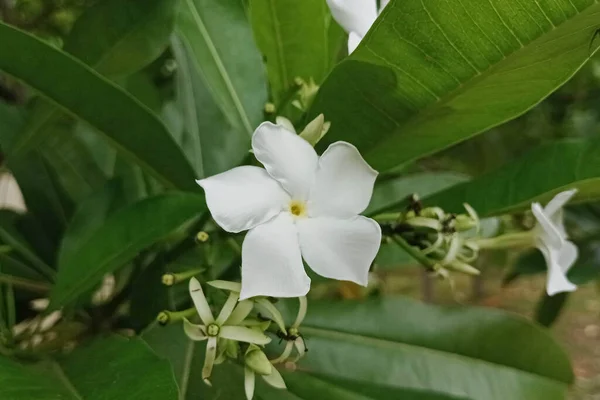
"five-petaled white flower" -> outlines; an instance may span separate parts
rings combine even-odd
[[[329,7],[334,18],[344,29],[349,34],[348,41],[348,54],[352,53],[366,34],[377,18],[377,17],[390,0],[381,0],[379,10],[377,6],[377,0],[327,0]]]
[[[563,212],[562,208],[575,194],[578,190],[571,190],[557,194],[543,209],[539,203],[533,203],[531,207],[533,213],[537,221],[537,225],[534,229],[535,241],[536,246],[542,253],[546,261],[548,269],[547,282],[547,293],[551,296],[558,293],[574,291],[577,287],[567,279],[566,274],[576,260],[578,255],[578,248],[568,238],[563,222]]]
[[[240,296],[242,300],[253,296],[297,297],[305,295],[310,287],[310,279],[303,268],[302,257],[316,273],[329,278],[352,281],[362,285],[367,285],[369,268],[380,246],[381,232],[379,225],[373,220],[359,215],[369,204],[377,173],[364,160],[354,146],[345,142],[334,142],[320,158],[308,142],[281,126],[266,122],[258,127],[251,138],[254,155],[266,167],[242,166],[197,182],[205,191],[208,206],[215,221],[226,231],[235,233],[248,230],[242,248],[242,288]]]

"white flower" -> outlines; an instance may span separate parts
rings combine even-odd
[[[262,345],[268,344],[272,340],[262,332],[243,326],[238,326],[248,315],[252,311],[252,301],[244,301],[238,302],[239,296],[235,291],[231,293],[216,319],[214,318],[200,284],[196,278],[191,278],[189,282],[189,291],[195,307],[203,324],[193,324],[184,318],[184,331],[191,340],[198,341],[207,340],[207,347],[204,365],[202,372],[202,379],[209,384],[208,379],[211,375],[213,366],[217,357],[217,346],[219,339],[226,339]]]
[[[381,232],[379,225],[371,219],[359,215],[368,205],[377,173],[365,162],[356,148],[345,142],[334,142],[319,158],[312,146],[297,135],[280,126],[265,122],[258,127],[252,138],[252,146],[255,156],[266,167],[243,166],[197,182],[205,189],[208,206],[216,222],[225,230],[234,233],[249,230],[242,247],[242,282],[241,299],[257,296],[292,297],[304,296],[310,288],[310,280],[303,267],[302,257],[316,273],[329,278],[352,281],[366,286],[369,268],[380,246]]]
[[[541,251],[546,261],[548,269],[547,282],[547,292],[550,296],[562,292],[569,292],[574,291],[577,287],[567,279],[566,274],[576,260],[578,255],[578,249],[575,244],[569,241],[563,222],[563,212],[562,208],[575,194],[578,190],[571,190],[557,194],[543,209],[539,203],[533,203],[531,207],[533,213],[538,222],[534,230],[536,247]]]
[[[348,54],[352,53],[375,21],[378,15],[390,0],[381,0],[379,9],[377,9],[377,0],[326,0],[331,11],[333,17],[344,29],[349,34],[348,41]]]

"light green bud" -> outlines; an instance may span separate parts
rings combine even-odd
[[[267,357],[259,348],[255,346],[251,346],[246,353],[244,360],[247,367],[254,371],[256,373],[260,375],[271,375],[273,367]]]
[[[455,219],[455,223],[454,228],[455,226],[456,231],[461,232],[469,231],[470,230],[478,227],[479,224],[477,220],[475,220],[469,216],[464,214],[459,214],[461,215],[457,215]]]
[[[314,147],[324,136],[328,131],[330,127],[330,122],[325,122],[324,115],[320,113],[314,120],[310,122],[300,134],[300,136],[307,141]]]

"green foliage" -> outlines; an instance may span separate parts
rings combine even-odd
[[[576,285],[599,280],[600,114],[597,110],[600,78],[596,53],[599,3],[592,0],[521,1],[517,0],[391,0],[355,51],[347,57],[345,36],[323,0],[19,0],[0,3],[0,174],[11,171],[24,195],[26,212],[0,209],[0,398],[9,400],[48,399],[244,399],[244,373],[242,356],[215,366],[211,388],[201,380],[206,343],[189,341],[178,321],[163,328],[152,322],[160,310],[177,311],[191,306],[185,279],[169,287],[162,284],[163,274],[193,273],[202,281],[240,278],[242,235],[224,233],[209,217],[206,202],[195,181],[255,161],[249,151],[252,132],[263,121],[286,116],[299,131],[320,112],[332,127],[317,146],[318,153],[337,140],[351,142],[380,174],[365,215],[390,222],[371,272],[381,283],[381,276],[406,273],[397,266],[424,262],[412,257],[425,248],[439,250],[433,239],[457,232],[451,223],[467,202],[483,218],[527,211],[533,201],[545,203],[560,191],[577,188],[576,206],[568,208],[567,228],[580,253],[567,277]],[[256,398],[268,400],[293,399],[373,400],[564,399],[573,378],[570,361],[543,327],[496,310],[457,305],[453,307],[430,306],[369,287],[364,291],[342,283],[334,289],[326,279],[314,279],[308,314],[300,328],[309,351],[296,365],[278,364],[289,390],[277,390],[257,378]],[[398,213],[417,213],[422,204],[407,201],[416,192],[425,207],[442,207],[445,220],[424,222],[446,224],[434,231],[425,226],[410,232],[425,245],[411,252],[391,239],[408,226]],[[504,283],[548,269],[540,251],[516,253]],[[549,327],[564,310],[567,295],[548,297],[543,291],[534,319]],[[531,227],[527,215],[498,219],[506,232]],[[270,325],[271,344],[265,349],[271,360],[281,353],[277,326]],[[32,311],[29,301],[41,297],[51,299],[49,309]],[[58,309],[61,317],[43,331],[38,323]],[[210,307],[222,305],[225,299],[208,290]],[[361,297],[361,301],[325,300],[340,297]],[[13,323],[29,325],[24,331],[13,330]],[[100,289],[106,291],[106,299],[94,300]],[[115,333],[139,336],[131,339],[118,338]],[[554,93],[579,70],[577,77]],[[283,300],[277,306],[290,312]]]
[[[114,337],[105,339],[99,339],[64,358],[56,361],[47,361],[34,365],[21,365],[5,358],[0,358],[0,394],[4,399],[35,400],[97,400],[112,398],[120,398],[125,392],[130,399],[164,400],[176,398],[177,388],[170,375],[168,363],[160,359],[139,339],[128,340],[123,338]]]
[[[510,0],[483,2],[476,0],[454,0],[434,5],[420,0],[392,1],[354,53],[336,67],[324,84],[314,104],[312,114],[324,113],[332,123],[332,128],[320,148],[336,140],[349,140],[359,148],[365,158],[376,169],[385,170],[409,161],[413,161],[471,137],[527,111],[572,76],[590,56],[590,41],[597,27],[596,16],[600,6],[593,0],[583,0],[574,5],[570,0],[559,0],[551,3],[517,2]]]

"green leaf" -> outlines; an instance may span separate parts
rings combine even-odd
[[[564,140],[546,144],[535,149],[519,159],[470,181],[455,186],[436,194],[424,201],[428,205],[437,205],[449,212],[461,211],[463,202],[469,203],[482,217],[522,211],[530,207],[532,202],[540,202],[544,204],[559,192],[574,188],[580,189],[571,203],[600,199],[600,138],[585,140]]]
[[[58,265],[64,265],[65,261],[73,257],[82,245],[87,242],[90,238],[105,222],[107,218],[114,209],[117,197],[121,189],[121,185],[120,181],[109,181],[101,190],[94,193],[79,204],[70,222],[62,240],[58,261]]]
[[[118,0],[108,0],[97,3],[86,11],[76,22],[65,45],[65,51],[73,55],[102,74],[108,76],[124,76],[132,74],[147,65],[160,56],[167,46],[170,35],[174,27],[178,0],[137,0],[125,2]]]
[[[300,77],[307,81],[312,78],[318,83],[322,82],[330,67],[333,54],[340,50],[336,47],[329,49],[330,45],[336,45],[339,35],[332,33],[334,38],[330,40],[329,33],[330,26],[333,22],[326,2],[321,0],[251,0],[250,5],[250,16],[255,37],[258,45],[266,60],[267,71],[273,99],[278,106],[285,97],[288,91],[295,86],[294,79]]]
[[[435,152],[462,141],[518,116],[534,106],[565,82],[587,61],[592,52],[590,44],[598,25],[599,4],[593,0],[518,1],[510,0],[450,0],[439,2],[416,0],[392,1],[384,10],[356,51],[338,65],[327,78],[316,99],[311,114],[323,113],[332,123],[331,130],[319,145],[320,149],[337,140],[347,140],[356,145],[369,163],[378,170],[385,170]]]
[[[479,399],[563,399],[564,394],[573,377],[568,358],[547,333],[524,320],[496,310],[471,308],[446,308],[430,306],[408,299],[376,299],[362,303],[352,302],[311,302],[309,312],[301,330],[307,341],[310,350],[298,368],[326,381],[342,385],[353,382],[355,386],[365,385],[397,390],[421,391],[453,397]]]
[[[547,332],[525,320],[497,310],[485,309],[446,308],[426,305],[411,299],[371,299],[364,302],[344,302],[316,301],[310,303],[307,317],[300,330],[310,350],[299,363],[296,372],[283,372],[289,392],[276,390],[257,380],[257,397],[263,399],[280,399],[385,400],[389,399],[440,400],[472,399],[501,400],[510,399],[547,400],[562,399],[573,377],[568,358]],[[222,398],[243,398],[243,373],[239,366],[226,363],[215,367],[212,378],[213,387],[208,389],[199,378],[203,359],[203,344],[186,341],[180,325],[173,325],[166,328],[155,327],[144,334],[144,338],[157,352],[169,358],[180,387],[182,399],[210,399],[218,393]]]
[[[203,196],[189,194],[171,193],[148,198],[124,208],[113,214],[92,234],[88,234],[87,239],[80,243],[77,249],[73,249],[61,257],[56,285],[51,293],[51,307],[59,308],[73,301],[80,295],[90,289],[106,274],[114,271],[134,258],[138,253],[154,243],[164,238],[183,224],[203,212],[206,208]]]
[[[126,398],[132,400],[175,400],[177,396],[177,388],[167,361],[160,359],[139,339],[127,339],[115,337],[97,340],[90,344],[80,348],[58,361],[47,361],[39,365],[26,367],[6,358],[0,358],[0,397],[9,400],[99,400]],[[93,366],[105,366],[100,369]]]
[[[246,18],[243,2],[239,0],[183,0],[177,24],[177,32],[190,53],[191,60],[203,79],[205,84],[210,90],[214,100],[231,126],[240,131],[250,135],[262,119],[264,105],[266,101],[266,86],[261,59],[252,38],[252,33]],[[221,133],[210,132],[215,136]]]
[[[426,197],[462,182],[468,180],[467,175],[450,172],[425,172],[386,180],[377,184],[374,189],[373,195],[369,206],[365,212],[366,215],[375,215],[393,209],[397,209],[407,205],[407,199],[413,194],[417,194],[422,198]]]
[[[105,135],[106,139],[131,161],[137,164],[168,187],[174,187],[190,190],[197,190],[197,186],[194,182],[195,174],[181,151],[174,142],[163,124],[146,108],[125,92],[80,62],[63,52],[50,46],[28,34],[4,24],[0,23],[0,40],[3,50],[0,54],[0,68],[10,74],[30,85],[67,112],[87,122]],[[12,157],[17,157],[20,150],[13,147]],[[25,138],[23,143],[27,144],[30,139]]]
[[[176,106],[169,107],[165,110],[173,113],[180,112],[183,123],[179,134],[174,134],[175,139],[186,154],[196,173],[199,178],[209,176],[226,171],[239,164],[248,153],[250,146],[250,136],[245,128],[237,128],[230,123],[214,100],[210,90],[210,85],[205,82],[203,77],[203,70],[199,67],[189,43],[182,34],[173,36],[171,45],[178,67],[176,75]]]

